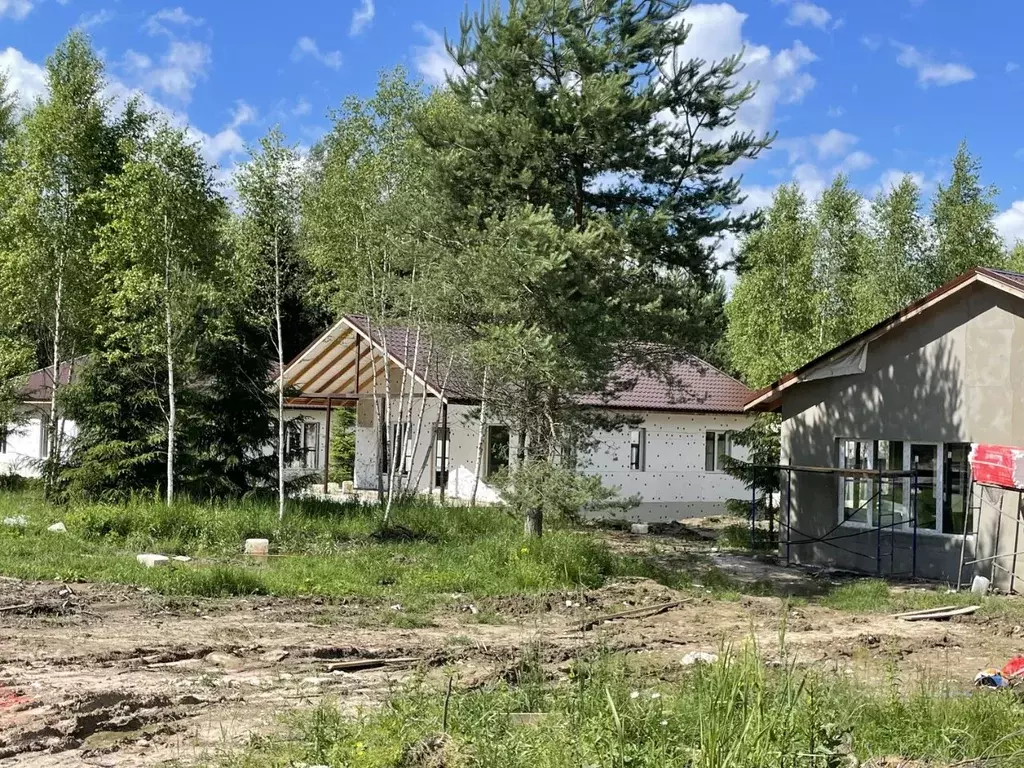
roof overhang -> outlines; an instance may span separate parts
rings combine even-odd
[[[392,386],[404,377],[411,377],[416,388],[429,395],[441,398],[440,394],[380,342],[371,331],[370,327],[351,317],[343,317],[320,336],[286,366],[283,373],[285,387],[289,392],[288,405],[292,407],[323,407],[327,405],[348,406],[355,405],[359,400],[383,395],[386,391],[386,378],[390,378]],[[385,374],[385,363],[390,370]]]
[[[774,412],[780,410],[784,393],[795,385],[824,377],[820,373],[823,369],[850,355],[851,350],[863,345],[864,349],[873,342],[898,327],[975,284],[984,284],[1024,300],[1024,285],[1008,278],[996,271],[983,268],[975,268],[942,286],[904,309],[829,351],[756,393],[744,406],[744,411]]]

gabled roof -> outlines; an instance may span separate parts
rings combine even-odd
[[[292,401],[332,398],[340,400],[347,394],[356,395],[357,338],[383,356],[386,345],[387,358],[397,367],[413,374],[419,386],[425,386],[432,395],[459,402],[479,402],[480,393],[478,378],[440,345],[431,346],[423,335],[416,354],[415,330],[402,327],[373,328],[365,317],[349,315],[344,317],[285,367],[286,383],[300,393]],[[613,409],[691,412],[740,413],[752,393],[745,385],[702,360],[688,355],[678,356],[657,372],[634,365],[625,365],[612,376],[621,383],[610,392],[584,395],[580,398],[581,404]],[[361,370],[358,383],[369,385],[372,379],[368,355],[363,355],[358,366]],[[652,358],[665,359],[672,350],[652,349]],[[427,364],[428,349],[432,349],[429,368]]]
[[[52,399],[53,385],[53,367],[49,366],[24,375],[18,394],[21,401],[25,403],[47,403]],[[66,385],[71,382],[72,378],[77,376],[88,359],[87,357],[80,357],[71,361],[61,363],[58,367],[59,385]]]
[[[961,291],[976,283],[984,284],[1024,300],[1024,274],[1014,272],[978,267],[968,271],[907,306],[902,310],[823,354],[796,370],[787,374],[772,384],[756,392],[749,398],[744,407],[744,411],[774,411],[780,407],[782,395],[789,388],[804,381],[816,370],[844,356],[857,346],[870,343],[935,306],[954,297]]]

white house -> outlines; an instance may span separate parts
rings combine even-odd
[[[285,367],[285,382],[294,394],[289,403],[290,412],[305,418],[292,434],[307,448],[303,462],[307,471],[320,472],[327,490],[330,413],[339,406],[356,408],[356,451],[354,483],[356,490],[375,491],[384,480],[381,460],[393,445],[403,446],[401,469],[403,487],[452,499],[469,500],[476,477],[479,399],[467,376],[428,367],[425,351],[413,356],[406,329],[371,329],[363,318],[348,316],[338,322]],[[742,411],[752,392],[742,383],[701,360],[689,357],[674,363],[664,379],[639,370],[622,372],[634,385],[610,399],[597,396],[583,398],[584,404],[632,416],[629,427],[596,435],[596,448],[576,458],[582,472],[601,476],[606,485],[618,487],[623,496],[639,496],[642,500],[629,517],[652,522],[723,513],[727,499],[746,497],[744,485],[723,471],[722,455],[745,458],[745,449],[732,445],[731,434],[751,424],[752,416]],[[511,451],[509,426],[490,422],[486,427],[478,501],[498,502],[498,495],[486,480],[506,464]],[[385,358],[390,368],[392,408],[397,411],[396,393],[403,376],[414,391],[412,420],[386,431],[375,427],[374,409],[383,407]],[[423,426],[418,438],[409,427],[418,422]]]
[[[402,446],[401,487],[462,501],[471,499],[476,476],[479,401],[476,389],[464,374],[443,372],[428,363],[426,354],[412,355],[405,328],[371,332],[363,318],[344,317],[286,366],[284,380],[293,395],[288,401],[290,476],[310,477],[325,493],[328,489],[331,415],[339,407],[355,408],[356,451],[354,478],[355,491],[375,492],[386,479],[386,456],[392,445]],[[595,435],[595,448],[576,459],[581,472],[601,476],[606,485],[618,487],[623,497],[639,496],[641,503],[628,514],[633,519],[652,522],[723,513],[727,499],[746,497],[744,485],[723,471],[721,456],[745,457],[745,449],[732,445],[731,434],[749,425],[754,417],[742,409],[753,393],[738,381],[699,359],[688,356],[674,363],[664,378],[642,371],[621,372],[633,385],[610,399],[596,395],[581,399],[585,405],[632,416],[628,427]],[[26,418],[0,446],[0,470],[33,476],[45,454],[52,370],[44,369],[30,374],[22,391]],[[487,423],[477,501],[490,504],[501,500],[487,479],[509,462],[511,430],[502,423]],[[404,426],[381,430],[374,413],[385,394],[384,360],[390,368],[391,392],[397,395],[403,376],[415,393],[412,419],[392,419]],[[61,366],[62,382],[68,382],[76,366]],[[75,435],[74,423],[64,422],[65,435]],[[423,426],[417,437],[410,426],[419,422]]]

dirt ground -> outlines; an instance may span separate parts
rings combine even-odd
[[[777,658],[785,603],[778,598],[746,597],[734,602],[678,593],[646,580],[621,581],[598,590],[476,601],[454,594],[428,627],[400,628],[380,622],[382,606],[315,599],[169,599],[133,587],[24,581],[0,579],[0,766],[111,766],[196,765],[243,745],[248,735],[280,728],[281,714],[329,699],[350,711],[379,703],[397,683],[420,670],[455,673],[458,687],[469,688],[509,674],[526,651],[539,655],[555,674],[583,649],[593,645],[634,656],[651,671],[677,664],[690,651],[718,652],[723,643],[740,644],[753,634],[768,659]],[[838,672],[872,678],[925,675],[967,688],[978,669],[1003,662],[1024,649],[1024,629],[970,616],[944,622],[904,622],[885,616],[843,613],[816,606],[789,607],[785,620],[786,651],[800,663],[832,665]],[[718,567],[741,579],[779,581],[791,593],[821,591],[820,578],[736,554],[710,553]],[[685,560],[693,545],[670,537],[607,534],[617,548],[656,548],[663,558]],[[610,613],[679,600],[686,602],[656,615],[603,622],[581,633],[580,623]],[[367,669],[346,668],[344,662],[387,658],[408,660]]]

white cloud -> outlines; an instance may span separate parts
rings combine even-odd
[[[832,14],[824,8],[809,2],[795,2],[790,8],[786,23],[792,26],[801,26],[808,25],[823,30],[829,30]]]
[[[231,128],[236,128],[254,122],[258,117],[258,113],[256,109],[241,99],[236,101],[236,106],[232,113],[232,119],[230,125]]]
[[[849,151],[859,140],[857,136],[835,129],[831,129],[825,133],[810,137],[819,158],[824,159],[841,155]]]
[[[427,39],[427,45],[413,47],[413,57],[417,72],[421,75],[428,84],[439,86],[445,84],[448,76],[456,76],[457,65],[448,53],[443,35],[421,24],[416,24],[415,29]]]
[[[799,103],[815,85],[815,78],[804,69],[817,59],[816,55],[798,39],[790,47],[773,52],[768,46],[756,44],[744,38],[742,27],[748,15],[738,11],[728,3],[694,4],[681,15],[681,20],[691,26],[689,36],[679,52],[681,62],[692,58],[712,62],[742,52],[745,66],[739,76],[738,86],[754,83],[756,87],[755,95],[740,108],[734,128],[738,131],[750,130],[760,134],[768,130],[773,123],[776,107],[780,104]]]
[[[836,168],[835,172],[847,174],[855,173],[866,169],[874,165],[876,161],[874,157],[861,150],[848,154]]]
[[[1020,240],[1024,240],[1024,200],[1019,200],[1012,203],[1010,208],[1000,213],[995,217],[994,222],[996,229],[1008,247],[1012,247]]]
[[[189,15],[181,6],[173,8],[165,8],[150,16],[145,23],[145,28],[150,35],[161,34],[172,34],[167,25],[188,26],[199,26],[204,23],[204,19]]]
[[[46,78],[44,69],[37,64],[26,59],[20,51],[10,47],[0,53],[0,71],[6,72],[9,90],[17,92],[20,105],[24,108],[29,107],[35,99],[42,97],[46,91]]]
[[[142,81],[146,88],[159,90],[184,102],[188,102],[198,81],[207,78],[207,69],[212,58],[210,47],[203,42],[171,40],[167,53],[162,56],[159,66],[154,66],[148,56],[130,50],[132,57],[129,63],[142,75]]]
[[[1006,73],[1011,73],[1016,71],[1020,69],[1020,64],[1016,62],[1012,61],[1008,61],[1005,66]]]
[[[137,72],[145,71],[152,66],[152,60],[148,55],[138,52],[133,49],[129,49],[124,52],[123,58],[125,66],[130,70]]]
[[[15,20],[22,20],[33,10],[34,4],[33,0],[0,0],[0,18],[9,17]]]
[[[83,14],[78,21],[78,26],[83,29],[87,30],[105,24],[115,18],[115,13],[108,9],[102,9],[90,14]]]
[[[831,118],[838,118],[842,117],[845,113],[845,109],[841,106],[830,106],[827,111],[827,116]]]
[[[340,51],[321,51],[315,40],[307,36],[303,36],[297,41],[292,54],[293,61],[297,61],[307,57],[311,58],[332,69],[336,70],[340,69],[342,62],[342,56]]]
[[[861,43],[867,48],[872,51],[878,51],[882,45],[883,41],[882,36],[871,34],[873,35],[865,35],[860,38]]]
[[[919,172],[908,172],[898,169],[891,168],[884,171],[881,176],[878,184],[872,191],[873,195],[883,192],[888,192],[901,183],[904,177],[909,176],[919,188],[925,187],[925,179],[923,174]]]
[[[891,44],[898,49],[897,63],[901,66],[916,71],[918,85],[925,88],[930,85],[945,86],[956,84],[974,79],[975,73],[972,69],[964,65],[956,63],[942,63],[921,52],[913,46],[894,41]]]
[[[375,14],[375,9],[374,0],[362,0],[361,6],[353,12],[350,30],[350,36],[358,36],[373,21]]]
[[[312,110],[312,104],[304,97],[300,97],[295,106],[292,108],[291,113],[294,116],[305,116],[310,114]]]

